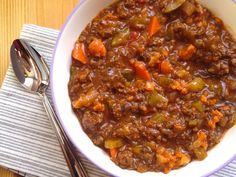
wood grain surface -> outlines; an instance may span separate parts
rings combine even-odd
[[[23,24],[34,24],[51,28],[60,29],[63,24],[65,20],[72,10],[79,2],[79,0],[0,0],[0,87],[5,76],[6,71],[8,67],[10,58],[9,57],[9,49],[12,42],[15,38],[18,38]],[[0,177],[14,177],[18,176],[0,167]]]

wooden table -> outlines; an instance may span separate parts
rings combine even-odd
[[[67,17],[75,6],[78,4],[79,0],[1,0],[0,11],[0,87],[3,80],[7,69],[9,64],[9,49],[12,42],[15,38],[18,38],[23,24],[27,23],[30,24],[34,24],[52,28],[59,29],[62,25]],[[16,175],[0,167],[0,177],[16,177]]]

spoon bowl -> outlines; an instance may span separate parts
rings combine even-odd
[[[31,46],[28,43],[21,39],[17,39],[15,40],[14,40],[12,45],[10,55],[11,53],[11,62],[16,76],[24,88],[31,91],[40,93],[44,92],[47,87],[49,84],[49,70],[45,62],[39,53]]]

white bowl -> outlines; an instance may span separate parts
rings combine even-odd
[[[101,10],[108,5],[112,3],[112,0],[81,0],[80,4],[74,10],[66,22],[58,38],[54,53],[54,59],[51,71],[51,84],[53,96],[53,102],[54,102],[57,114],[71,140],[77,148],[95,164],[104,170],[116,176],[129,177],[181,177],[191,175],[191,177],[207,176],[220,169],[236,156],[236,144],[235,140],[236,134],[236,125],[228,131],[221,142],[208,153],[208,157],[202,161],[195,161],[180,169],[172,171],[168,174],[149,172],[141,174],[135,171],[121,169],[111,161],[108,155],[99,148],[95,146],[83,131],[79,122],[72,110],[68,92],[69,70],[71,62],[71,52],[75,42],[81,32],[86,26],[96,15]],[[210,9],[225,22],[225,24],[229,25],[232,31],[236,32],[236,3],[232,0],[202,0],[202,4]]]

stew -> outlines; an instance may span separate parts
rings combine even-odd
[[[82,127],[94,144],[100,147],[110,155],[112,161],[122,168],[136,170],[140,172],[154,171],[167,173],[171,170],[180,168],[195,160],[203,160],[207,155],[207,151],[219,143],[226,130],[232,127],[236,122],[236,43],[232,36],[227,30],[222,20],[215,16],[207,9],[194,0],[119,0],[103,10],[88,24],[77,40],[72,55],[72,61],[70,79],[68,86],[73,109],[81,123]]]

